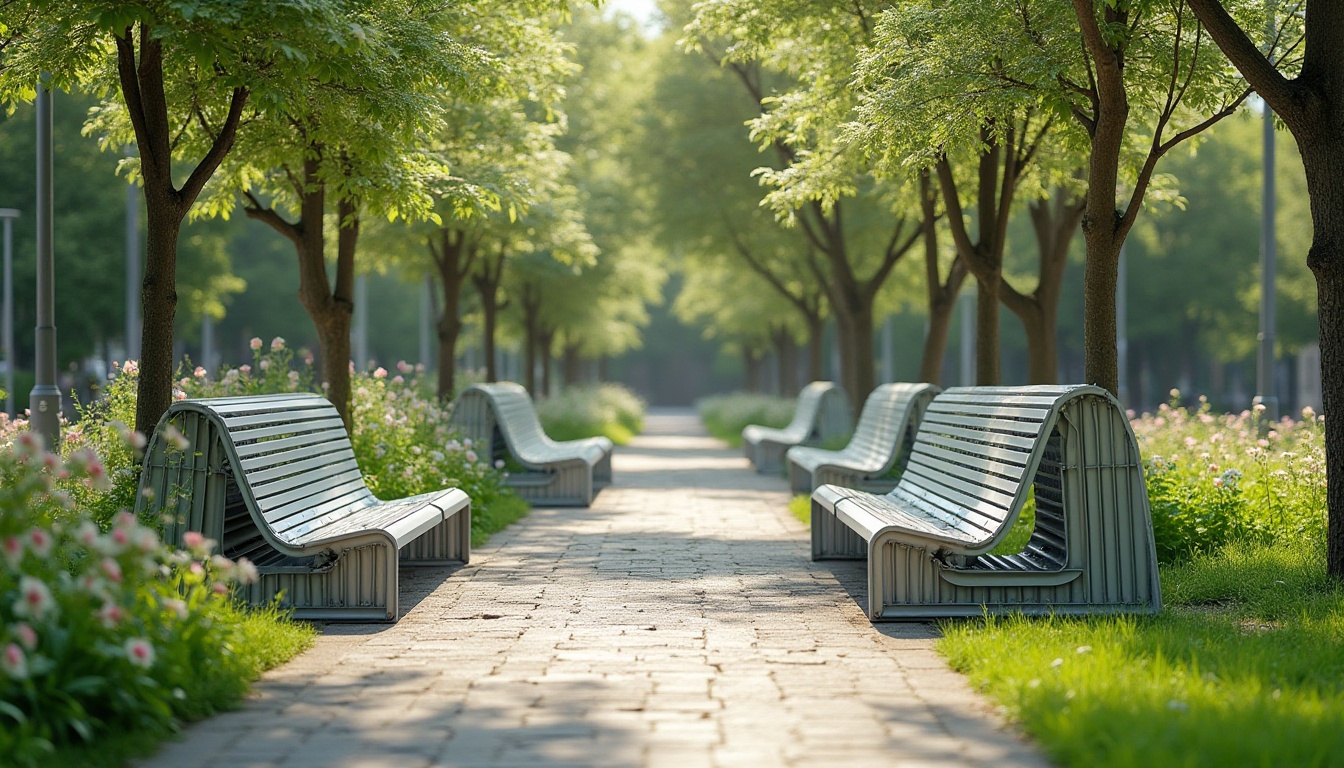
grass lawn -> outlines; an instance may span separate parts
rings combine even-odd
[[[1344,591],[1326,577],[1322,545],[1318,550],[1239,543],[1162,570],[1166,607],[1157,617],[1015,618],[945,623],[940,648],[952,665],[1009,711],[1053,759],[1067,766],[1339,766],[1344,758]]]

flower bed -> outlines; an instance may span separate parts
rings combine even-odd
[[[537,401],[536,406],[538,416],[548,436],[555,440],[569,440],[604,435],[617,444],[626,444],[642,430],[646,404],[628,388],[615,384],[606,383],[594,386],[570,387],[560,393]]]

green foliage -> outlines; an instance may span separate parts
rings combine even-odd
[[[793,417],[796,401],[769,395],[750,393],[734,393],[727,395],[718,395],[702,398],[696,404],[701,420],[711,435],[735,447],[741,444],[741,431],[750,424],[778,428],[787,425]]]
[[[42,765],[54,749],[96,743],[110,734],[131,732],[166,735],[181,718],[200,718],[239,699],[267,659],[243,638],[243,616],[231,605],[229,582],[256,578],[250,563],[209,556],[214,543],[199,537],[184,552],[164,548],[154,530],[139,523],[128,511],[117,514],[106,531],[76,508],[72,496],[58,487],[82,483],[99,492],[109,488],[108,467],[87,447],[71,451],[66,459],[44,452],[33,434],[24,432],[0,451],[0,535],[4,558],[0,566],[0,723],[0,750],[18,766]],[[310,633],[291,633],[273,612],[257,620],[274,628],[270,640],[285,639],[278,648],[298,649]]]
[[[788,508],[791,514],[797,519],[805,524],[810,526],[811,518],[811,499],[810,495],[796,495],[789,501]]]
[[[536,405],[537,414],[547,435],[555,440],[569,440],[595,436],[606,436],[618,445],[626,444],[643,429],[645,403],[627,388],[617,384],[604,383],[596,386],[568,387],[558,394],[539,400]]]

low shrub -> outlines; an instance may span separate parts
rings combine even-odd
[[[256,654],[240,655],[243,623],[230,598],[230,582],[256,577],[250,563],[209,555],[214,543],[197,536],[183,552],[164,547],[155,531],[124,510],[114,516],[106,530],[77,508],[70,487],[83,486],[93,492],[105,492],[112,486],[105,466],[93,450],[78,447],[65,459],[43,450],[35,434],[23,433],[0,452],[0,706],[0,754],[20,766],[43,764],[54,751],[95,743],[117,733],[168,733],[180,718],[198,718],[238,700],[259,670]],[[289,637],[301,646],[311,634],[300,629]]]
[[[735,447],[741,445],[741,431],[750,424],[777,428],[786,426],[792,418],[795,408],[795,400],[765,394],[740,392],[731,394],[708,396],[697,401],[696,406],[703,424],[711,435]]]
[[[618,384],[604,383],[596,386],[570,387],[555,395],[538,400],[536,404],[538,416],[548,436],[556,440],[568,440],[603,435],[617,444],[626,444],[642,430],[646,405],[640,398],[628,389]]]

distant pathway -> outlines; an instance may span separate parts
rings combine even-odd
[[[615,453],[614,481],[588,510],[540,508],[475,552],[469,567],[402,571],[402,620],[396,625],[328,625],[313,649],[265,676],[244,708],[197,724],[143,765],[147,768],[340,766],[530,768],[558,766],[809,766],[845,768],[923,766],[1046,766],[931,649],[937,630],[926,624],[870,624],[863,612],[865,581],[863,563],[810,561],[806,528],[788,514],[786,482],[752,473],[743,457],[706,436],[691,411],[668,409],[651,412],[645,433]]]

